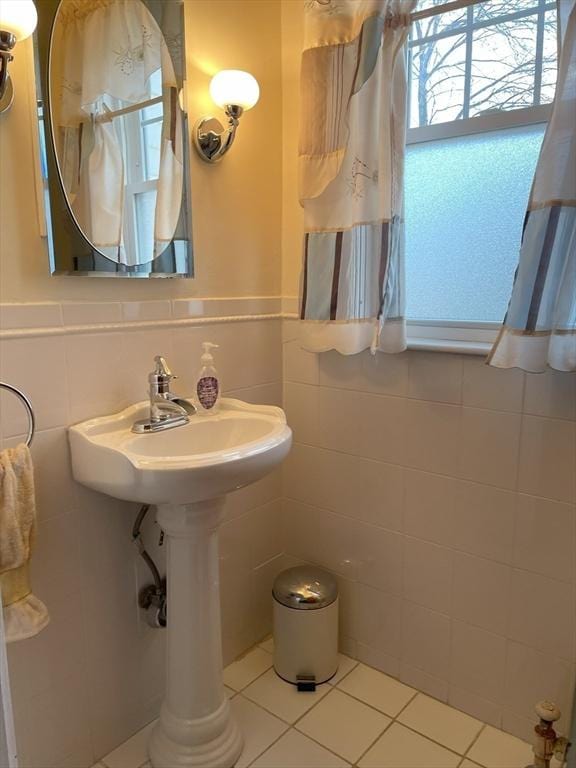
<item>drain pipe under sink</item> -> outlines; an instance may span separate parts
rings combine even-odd
[[[154,628],[165,628],[167,620],[166,611],[166,580],[161,578],[160,573],[153,559],[145,549],[141,533],[141,525],[150,508],[149,504],[144,504],[141,508],[134,523],[132,531],[132,539],[137,548],[140,555],[150,570],[154,583],[145,586],[139,591],[138,601],[139,605],[146,613],[146,619],[149,625]]]

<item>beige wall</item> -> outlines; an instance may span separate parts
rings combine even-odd
[[[303,18],[302,3],[292,0],[282,0],[282,99],[283,113],[282,178],[282,294],[290,297],[297,296],[300,274],[302,237],[302,214],[298,199],[297,153],[298,149],[300,60],[303,35]]]
[[[0,116],[0,302],[168,298],[178,296],[226,296],[279,295],[281,274],[280,257],[281,187],[279,182],[282,170],[281,111],[280,4],[275,0],[186,0],[188,100],[190,124],[207,111],[217,110],[208,98],[209,77],[222,68],[241,68],[253,73],[261,85],[261,100],[255,109],[244,115],[233,151],[218,167],[210,166],[191,155],[196,278],[192,280],[155,281],[50,277],[45,243],[40,237],[35,203],[34,128],[32,46],[30,40],[18,47],[11,69],[17,94],[11,112]]]

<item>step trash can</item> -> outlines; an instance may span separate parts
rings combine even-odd
[[[315,690],[316,685],[327,681],[336,674],[338,666],[338,585],[332,574],[313,566],[299,566],[285,570],[276,577],[273,587],[274,668],[281,678],[296,685],[299,690]]]

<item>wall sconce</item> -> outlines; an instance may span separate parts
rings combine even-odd
[[[0,0],[0,113],[7,111],[11,106],[13,99],[13,86],[8,71],[8,63],[13,60],[12,50],[16,43],[28,37],[34,32],[37,22],[37,12],[33,0]]]
[[[216,118],[209,116],[202,117],[196,124],[193,131],[194,144],[202,159],[208,162],[217,162],[229,150],[233,143],[240,118],[244,111],[254,107],[259,98],[259,85],[255,78],[247,72],[239,70],[222,70],[213,77],[210,84],[210,94],[214,102],[224,110],[228,118],[228,129],[224,128]]]

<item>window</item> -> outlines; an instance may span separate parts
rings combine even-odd
[[[487,0],[413,21],[409,45],[409,124],[406,160],[406,222],[407,312],[412,336],[482,341],[490,340],[505,314],[518,258],[523,219],[538,155],[554,94],[557,67],[556,4],[545,0]],[[419,1],[417,10],[444,5],[438,0]]]
[[[161,68],[151,74],[148,84],[148,96],[151,103],[141,109],[128,113],[115,122],[119,137],[125,147],[124,155],[127,159],[125,197],[126,215],[124,219],[124,240],[127,244],[129,252],[138,253],[140,262],[152,261],[154,257],[154,230],[156,201],[160,162],[163,115]]]

